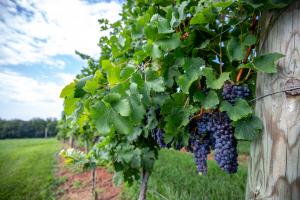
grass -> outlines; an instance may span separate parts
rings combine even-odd
[[[238,153],[241,154],[249,155],[249,151],[251,142],[247,141],[238,141],[238,147],[237,145]]]
[[[239,166],[238,174],[229,175],[219,169],[219,168],[214,161],[208,161],[208,175],[204,176],[198,175],[192,155],[171,150],[162,150],[159,155],[159,160],[155,163],[154,170],[150,178],[147,196],[149,200],[237,200],[244,199],[245,188],[247,172],[247,166],[243,165]],[[134,184],[132,187],[125,186],[122,195],[122,199],[130,200],[137,199],[139,188],[139,184]],[[248,143],[242,143],[238,150],[241,152],[248,152],[247,147]]]
[[[0,140],[0,200],[26,200],[51,199],[51,188],[53,184],[54,178],[55,153],[57,153],[59,148],[58,140],[50,138],[52,139],[22,139]]]

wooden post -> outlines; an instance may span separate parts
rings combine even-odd
[[[139,196],[138,200],[146,200],[147,193],[147,189],[149,177],[150,176],[149,172],[144,169],[142,169],[142,181],[141,183]]]
[[[45,132],[45,138],[47,138],[48,132],[48,127],[46,125]]]
[[[74,136],[70,136],[69,139],[69,146],[72,148],[74,148]]]
[[[92,172],[92,192],[93,200],[97,200],[98,198],[98,197],[96,189],[96,167],[93,167]]]
[[[289,200],[300,200],[300,96],[289,96],[283,92],[258,100],[256,104],[256,115],[262,119],[264,126],[262,137],[253,142],[251,146],[246,193],[246,199]],[[266,13],[262,19],[262,31],[260,54],[273,52],[277,52],[287,55],[278,62],[278,73],[273,75],[263,74],[258,74],[257,81],[257,96],[261,96],[267,94],[284,89],[293,78],[299,85],[300,79],[300,0],[295,0],[288,8],[279,11]],[[300,87],[297,84],[293,87]]]

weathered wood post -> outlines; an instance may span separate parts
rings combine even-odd
[[[259,199],[300,200],[300,96],[290,96],[283,92],[258,100],[256,104],[256,114],[263,120],[264,128],[262,137],[253,142],[251,146],[246,194],[246,199]],[[294,81],[294,87],[299,87],[300,73],[300,0],[295,0],[288,8],[279,11],[266,13],[262,19],[262,29],[261,46],[259,50],[260,54],[272,52],[278,52],[287,55],[278,62],[278,73],[273,75],[263,74],[259,74],[257,78],[257,97],[281,90],[288,86],[289,87],[293,86],[289,80],[298,79]]]

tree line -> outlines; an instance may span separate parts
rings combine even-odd
[[[53,118],[44,119],[38,118],[36,118],[26,121],[18,119],[14,119],[10,120],[2,119],[0,117],[0,139],[13,138],[34,138],[47,137],[51,137],[56,136],[57,132],[57,119]]]

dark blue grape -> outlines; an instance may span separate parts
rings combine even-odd
[[[209,140],[210,139],[206,138],[201,141],[197,140],[194,140],[193,144],[193,148],[194,158],[196,163],[197,169],[198,172],[204,175],[208,174],[207,173],[207,155],[210,153]]]
[[[153,138],[161,148],[165,148],[167,146],[164,140],[164,134],[163,130],[162,130],[159,128],[154,128],[156,129],[152,130],[152,136]]]
[[[201,117],[197,122],[197,129],[198,129],[197,133],[200,135],[210,132],[213,127],[213,115],[208,113],[204,113]]]
[[[196,125],[198,130],[191,133],[189,142],[192,148],[199,173],[206,174],[207,170],[207,156],[210,150],[215,150],[215,159],[220,168],[225,171],[229,173],[236,173],[238,165],[237,162],[237,158],[236,141],[233,134],[233,128],[231,124],[231,120],[225,112],[216,112],[214,113],[204,113],[197,121],[194,125]],[[190,130],[194,130],[191,127]]]
[[[215,147],[215,159],[217,163],[220,167],[223,170],[229,173],[233,173],[237,172],[238,163],[237,160],[237,155],[238,157],[236,146],[236,141],[233,134],[233,128],[231,124],[231,122],[227,114],[223,112],[224,113],[219,113],[216,117],[215,125],[216,129],[213,135],[215,142],[214,149]]]
[[[250,96],[250,92],[249,88],[245,85],[241,85],[225,84],[223,88],[222,95],[224,100],[226,100],[232,104],[234,104],[236,99],[239,98],[245,99],[246,98]]]

